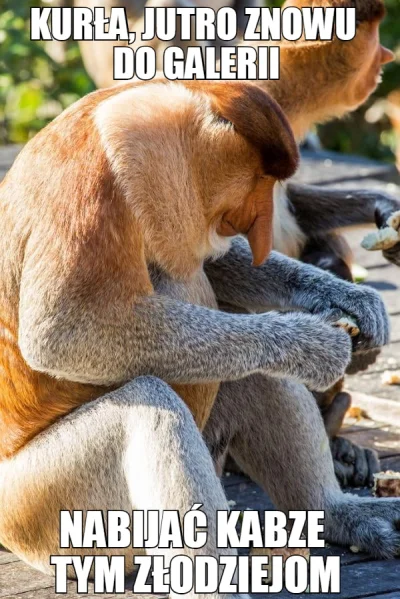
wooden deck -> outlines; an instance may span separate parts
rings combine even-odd
[[[348,237],[355,251],[357,262],[367,268],[369,273],[368,283],[381,292],[390,310],[393,331],[391,345],[385,349],[378,361],[367,373],[348,378],[348,388],[354,392],[354,402],[366,407],[370,418],[348,424],[344,434],[358,442],[378,450],[382,459],[382,469],[400,470],[400,386],[386,387],[382,384],[382,375],[385,370],[400,370],[400,270],[387,264],[380,253],[369,254],[359,248],[359,241],[363,234],[353,233]],[[355,554],[338,547],[330,546],[322,550],[314,550],[313,554],[340,555],[342,564],[341,577],[341,593],[335,596],[345,599],[400,599],[400,560],[384,561],[375,561],[360,553]],[[382,188],[400,196],[400,180],[391,168],[353,159],[343,159],[327,154],[308,157],[304,162],[300,177],[304,180],[323,184],[332,183],[338,185]],[[12,554],[0,548],[0,598],[15,599],[48,599],[57,597],[54,592],[54,580],[33,570]],[[235,502],[235,509],[272,509],[272,505],[262,490],[245,477],[232,474],[222,478],[229,499]],[[0,179],[10,166],[15,155],[15,148],[0,148]],[[92,591],[85,595],[77,595],[75,582],[71,581],[66,595],[68,599],[95,599],[96,595]],[[316,597],[326,599],[332,595],[305,595],[296,595],[301,598]],[[385,400],[374,400],[358,393],[374,395]],[[291,594],[284,592],[278,595],[283,599],[290,599]],[[131,597],[128,584],[126,595],[111,595],[115,597]],[[357,494],[368,494],[367,490],[357,490]]]

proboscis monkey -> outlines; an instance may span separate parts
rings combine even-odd
[[[347,333],[330,325],[340,311],[355,317],[360,325],[360,348],[380,347],[389,340],[388,317],[376,291],[357,287],[311,266],[272,252],[265,262],[270,246],[273,183],[294,173],[298,159],[295,141],[280,109],[259,87],[242,83],[168,83],[158,80],[148,84],[130,84],[96,92],[75,103],[27,144],[1,185],[0,370],[0,542],[36,568],[50,573],[49,555],[61,553],[115,553],[115,549],[59,549],[59,510],[172,509],[185,513],[194,503],[202,503],[208,516],[208,543],[200,550],[183,549],[186,554],[222,555],[236,550],[216,548],[215,511],[229,508],[201,434],[218,393],[220,409],[230,409],[241,443],[232,442],[236,459],[262,483],[280,509],[324,509],[326,538],[384,556],[391,556],[400,548],[400,535],[394,528],[400,517],[400,500],[365,499],[342,493],[335,478],[329,443],[315,399],[305,386],[324,391],[342,376],[351,358],[351,341]],[[304,311],[291,313],[229,314],[217,310],[224,272],[247,310],[270,305]],[[153,550],[171,557],[174,550]],[[212,265],[208,276],[202,267]],[[234,237],[239,231],[249,238]]]

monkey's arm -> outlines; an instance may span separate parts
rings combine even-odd
[[[389,217],[395,212],[400,210],[400,202],[389,195],[375,190],[356,190],[334,189],[291,183],[287,187],[286,192],[294,211],[297,222],[306,234],[314,234],[331,231],[339,228],[351,226],[376,223],[380,227],[384,225]]]
[[[334,189],[290,183],[287,187],[286,193],[297,224],[306,236],[322,234],[339,228],[369,224],[376,224],[379,229],[387,229],[392,216],[396,216],[396,223],[400,219],[400,201],[385,193],[374,190],[350,190]],[[383,254],[386,259],[400,266],[400,243],[395,242],[387,249],[377,247],[376,249],[384,249]],[[396,237],[394,229],[392,233]]]
[[[289,258],[276,252],[272,252],[266,262],[261,267],[251,267],[252,257],[247,241],[238,237],[233,240],[230,251],[219,259],[207,262],[205,269],[218,300],[251,311],[259,311],[274,307],[305,310],[314,313],[333,313],[343,312],[355,319],[360,329],[360,335],[357,339],[360,349],[369,349],[382,346],[388,342],[389,334],[388,317],[383,303],[378,293],[374,290],[365,286],[359,286],[343,281],[327,272],[312,266]]]
[[[32,303],[27,293],[20,307],[19,343],[23,357],[33,369],[73,381],[105,385],[119,384],[140,375],[155,375],[171,383],[193,383],[239,379],[253,372],[264,372],[274,376],[292,378],[318,389],[327,388],[342,375],[350,359],[351,343],[347,334],[328,325],[320,317],[297,313],[293,314],[232,315],[155,295],[133,302],[127,312],[120,307],[116,296],[111,307],[104,300],[101,310],[76,302],[67,295],[62,302],[63,310],[52,309],[38,298]],[[323,365],[312,357],[324,353],[327,363]]]

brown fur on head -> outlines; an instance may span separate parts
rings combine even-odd
[[[173,83],[157,80],[148,84],[133,83],[93,93],[74,104],[27,144],[0,186],[0,217],[5,234],[0,241],[0,457],[10,455],[57,419],[83,403],[103,394],[105,389],[54,378],[31,369],[22,357],[18,341],[19,306],[39,301],[45,306],[56,306],[66,320],[75,302],[85,305],[92,314],[108,314],[109,319],[120,310],[131,310],[136,299],[153,294],[148,266],[155,264],[177,280],[188,279],[200,269],[205,258],[222,249],[224,235],[248,233],[256,264],[265,259],[269,250],[271,234],[272,186],[277,179],[291,176],[297,165],[297,147],[287,122],[278,106],[267,94],[251,84]],[[196,420],[199,406],[192,406]]]
[[[294,6],[299,8],[308,7],[357,7],[357,33],[352,41],[342,41],[335,37],[330,41],[321,42],[317,41],[281,42],[281,73],[280,80],[260,83],[280,104],[288,117],[297,138],[301,138],[312,125],[342,116],[360,106],[376,88],[379,82],[382,66],[393,59],[393,53],[380,45],[379,36],[379,24],[385,13],[383,1],[378,0],[287,0],[283,7]]]
[[[229,84],[209,83],[204,88],[204,83],[191,82],[188,89],[206,89],[212,100],[213,108],[225,119],[234,125],[236,131],[247,140],[258,152],[261,159],[261,170],[262,174],[246,202],[238,206],[227,207],[217,229],[218,234],[229,236],[242,232],[246,233],[253,252],[253,265],[260,265],[272,247],[272,231],[271,227],[273,203],[272,194],[275,181],[288,178],[296,169],[298,160],[297,152],[293,143],[293,135],[277,105],[256,86],[237,82]]]

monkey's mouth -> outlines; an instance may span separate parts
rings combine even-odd
[[[376,86],[380,85],[382,83],[383,77],[383,69],[380,69],[377,75],[375,80],[376,82]]]

